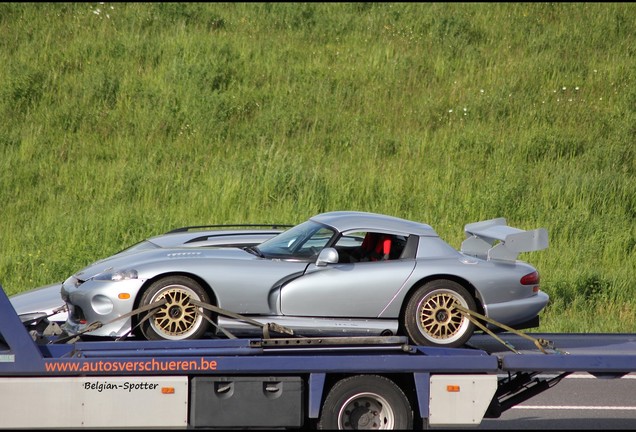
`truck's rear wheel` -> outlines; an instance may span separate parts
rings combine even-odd
[[[412,429],[413,423],[413,412],[408,399],[399,387],[392,381],[381,376],[373,375],[359,375],[343,379],[335,384],[325,399],[318,424],[318,429]]]
[[[202,315],[205,311],[192,305],[189,300],[191,298],[204,303],[209,303],[209,298],[206,292],[197,282],[190,278],[182,276],[170,276],[154,282],[143,294],[140,301],[140,306],[145,306],[165,298],[166,303],[158,309],[153,316],[142,324],[141,329],[143,336],[149,340],[158,340],[163,339],[174,340],[197,339],[205,333],[208,323]]]

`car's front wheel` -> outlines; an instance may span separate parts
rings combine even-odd
[[[416,290],[410,299],[406,307],[403,319],[403,324],[407,334],[413,343],[420,345],[450,347],[458,347],[464,345],[471,337],[475,328],[474,324],[455,307],[456,303],[472,311],[476,311],[476,304],[474,299],[466,289],[458,283],[450,280],[435,280],[427,283]]]
[[[174,340],[196,339],[201,337],[207,330],[208,322],[201,314],[208,313],[201,308],[190,303],[191,298],[200,302],[209,303],[209,297],[205,290],[193,279],[183,276],[171,276],[156,281],[144,292],[140,300],[140,307],[146,306],[158,301],[165,300],[165,304],[159,307],[152,317],[144,322],[140,327],[143,336],[149,340],[159,340],[163,339]]]

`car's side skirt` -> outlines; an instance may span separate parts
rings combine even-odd
[[[398,334],[398,320],[382,319],[358,319],[336,318],[297,317],[281,316],[249,316],[249,318],[263,324],[274,323],[292,330],[295,335],[310,336],[373,335],[389,336]],[[223,328],[238,336],[262,335],[262,327],[233,319],[219,317],[218,325]]]

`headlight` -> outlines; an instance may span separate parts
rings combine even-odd
[[[138,274],[137,270],[133,269],[128,269],[120,270],[116,271],[112,269],[108,269],[103,272],[93,277],[94,280],[113,281],[118,281],[134,279],[138,279]]]

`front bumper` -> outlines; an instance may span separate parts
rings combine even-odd
[[[100,327],[95,330],[86,333],[87,335],[116,337],[127,333],[131,327],[131,318],[120,318],[133,310],[136,295],[143,284],[142,280],[134,279],[119,281],[102,281],[90,280],[80,283],[74,278],[70,278],[62,284],[61,294],[68,307],[68,319],[62,326],[63,330],[70,334],[74,334],[85,330],[87,326],[97,322],[101,323]]]

